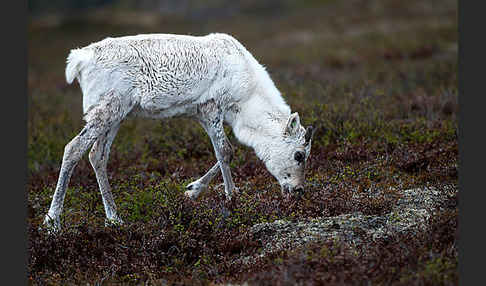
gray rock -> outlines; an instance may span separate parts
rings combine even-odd
[[[457,193],[457,186],[438,189],[434,187],[419,188],[406,190],[400,193],[401,195],[391,212],[381,215],[364,215],[360,212],[330,217],[322,217],[295,222],[280,220],[269,223],[257,224],[251,227],[250,232],[254,238],[262,241],[263,247],[259,254],[245,257],[235,260],[235,263],[247,264],[272,253],[285,249],[293,249],[304,245],[309,242],[316,241],[340,240],[348,242],[352,245],[363,244],[362,237],[372,238],[374,240],[389,237],[401,232],[416,232],[423,231],[427,225],[428,219],[433,211],[439,208]]]

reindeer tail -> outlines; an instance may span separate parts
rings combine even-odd
[[[66,80],[70,85],[73,82],[74,78],[78,77],[79,73],[91,60],[93,56],[93,51],[86,49],[72,49],[67,59],[67,64],[65,72]]]

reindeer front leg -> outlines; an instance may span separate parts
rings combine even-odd
[[[210,102],[203,105],[199,106],[199,121],[209,136],[211,140],[220,169],[224,180],[225,192],[227,199],[230,200],[235,187],[234,184],[229,166],[229,162],[231,161],[233,154],[232,148],[225,134],[223,126],[223,120],[224,116],[219,107],[212,102]],[[205,183],[205,181],[209,182],[217,173],[216,164],[207,174],[200,179]]]
[[[216,162],[202,177],[186,186],[187,192],[186,190],[185,195],[192,199],[197,199],[198,196],[202,193],[207,190],[209,184],[220,171],[221,170],[218,162]],[[230,146],[231,150],[232,150],[231,144],[227,138],[226,139],[226,144]],[[231,151],[231,156],[232,156],[233,155],[233,151]]]

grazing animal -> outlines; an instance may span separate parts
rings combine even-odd
[[[239,41],[227,34],[215,33],[204,36],[196,36],[165,34],[148,34],[105,39],[82,48],[70,50],[65,73],[68,84],[77,79],[83,94],[83,109],[86,125],[65,147],[59,177],[49,210],[43,224],[55,230],[60,230],[60,217],[69,180],[77,163],[90,146],[89,160],[95,172],[105,210],[107,223],[123,223],[117,214],[106,171],[110,148],[122,121],[128,116],[138,116],[160,119],[183,115],[193,118],[201,124],[211,139],[217,162],[205,175],[188,185],[185,194],[194,199],[207,188],[210,182],[218,172],[222,173],[226,197],[230,199],[235,188],[229,166],[232,155],[232,147],[224,132],[223,122],[231,126],[235,136],[241,143],[251,147],[281,185],[282,192],[287,194],[303,190],[305,164],[310,153],[313,130],[311,126],[306,129],[301,126],[298,113],[292,113],[266,71]]]

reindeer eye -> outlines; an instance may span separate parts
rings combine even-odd
[[[297,121],[295,118],[291,121],[290,127],[293,129],[296,127]]]
[[[294,158],[297,162],[302,163],[304,161],[305,157],[305,156],[304,152],[300,151],[298,151],[294,154]]]

